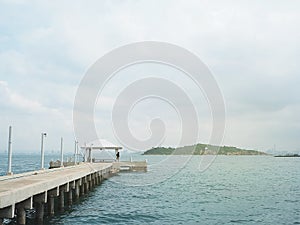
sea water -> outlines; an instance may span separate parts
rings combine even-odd
[[[199,170],[199,165],[206,156],[144,156],[135,154],[132,159],[147,160],[149,167],[148,172],[122,172],[106,180],[87,195],[76,202],[63,213],[45,219],[45,224],[187,224],[300,224],[300,158],[277,158],[270,156],[218,156],[205,171]],[[20,172],[39,168],[39,155],[15,155],[13,159],[13,170]],[[0,173],[5,174],[7,162],[5,155],[1,155],[0,162]],[[46,160],[55,159],[55,156],[47,156]]]

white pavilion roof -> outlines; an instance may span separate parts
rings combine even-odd
[[[91,142],[85,144],[80,147],[86,149],[86,148],[97,149],[101,149],[99,150],[106,149],[122,149],[122,147],[120,146],[118,146],[104,139],[97,139],[99,140],[95,140]]]

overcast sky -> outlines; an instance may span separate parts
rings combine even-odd
[[[163,41],[181,46],[196,54],[212,71],[224,96],[226,107],[226,130],[223,144],[254,149],[264,150],[272,149],[275,143],[277,151],[300,151],[300,62],[300,1],[259,1],[201,1],[197,0],[143,1],[126,0],[104,1],[36,1],[0,0],[0,150],[4,151],[7,147],[8,126],[13,125],[13,147],[15,151],[40,151],[40,132],[47,132],[46,151],[58,150],[60,145],[60,136],[64,137],[67,150],[73,151],[74,139],[72,115],[74,99],[79,83],[90,66],[103,55],[113,49],[129,43],[146,40]],[[113,142],[117,142],[111,127],[110,111],[119,90],[146,73],[155,73],[162,77],[181,77],[174,69],[154,66],[137,66],[120,72],[104,91],[96,106],[95,122],[100,136]],[[164,145],[176,145],[179,127],[176,116],[169,107],[154,99],[150,102],[145,101],[132,111],[130,127],[133,133],[142,138],[147,138],[149,130],[145,129],[152,116],[161,117],[169,128]],[[199,141],[207,142],[211,133],[209,112],[204,106],[199,108],[199,120],[203,129]],[[192,85],[178,79],[196,102],[197,100]],[[160,108],[153,113],[151,104]],[[202,99],[195,105],[202,106]]]

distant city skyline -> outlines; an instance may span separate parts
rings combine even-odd
[[[72,2],[64,1],[58,2],[0,1],[0,151],[4,152],[7,148],[8,126],[13,125],[13,151],[40,152],[40,134],[46,131],[45,152],[60,151],[60,138],[64,137],[65,152],[72,152],[74,148],[73,115],[73,103],[78,86],[90,66],[98,59],[111,50],[126,44],[147,40],[163,41],[181,46],[196,54],[211,70],[223,94],[226,106],[226,128],[223,145],[266,151],[271,150],[276,144],[276,151],[300,152],[300,93],[299,89],[300,77],[299,53],[300,49],[300,2],[296,1],[285,2],[281,1],[183,1],[179,0],[158,2],[154,1],[92,1],[87,4],[76,1]],[[111,112],[115,99],[125,86],[142,77],[151,76],[169,79],[180,85],[192,99],[198,111],[201,130],[199,142],[208,143],[211,130],[211,116],[206,99],[183,74],[173,69],[158,65],[136,65],[118,72],[99,95],[95,110],[95,124],[100,137],[117,144],[111,122]],[[154,118],[162,118],[167,128],[164,146],[175,146],[180,132],[180,122],[171,107],[156,99],[150,99],[136,106],[130,116],[130,126],[132,133],[142,140],[150,136],[149,123]]]

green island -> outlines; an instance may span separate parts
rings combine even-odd
[[[155,147],[144,152],[143,154],[146,155],[269,155],[266,153],[261,151],[253,150],[248,150],[235,147],[231,146],[218,146],[203,144],[199,143],[194,145],[181,147],[177,148],[165,147]]]

